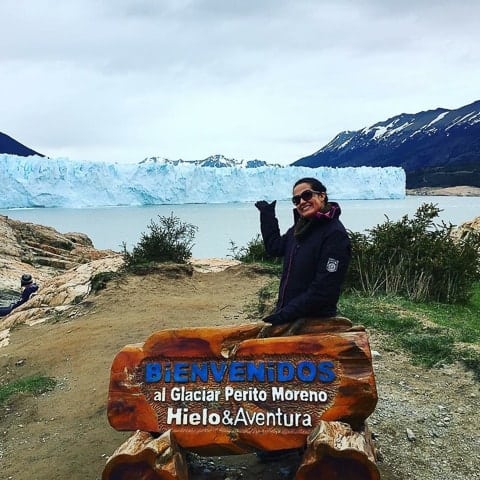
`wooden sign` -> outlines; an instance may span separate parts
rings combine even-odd
[[[144,344],[126,346],[115,358],[112,365],[108,404],[108,420],[114,429],[162,433],[171,431],[180,447],[208,455],[302,447],[307,437],[321,421],[340,421],[360,429],[375,407],[377,395],[367,335],[363,328],[354,328],[348,319],[310,320],[297,336],[257,338],[263,324],[166,330],[152,334]]]

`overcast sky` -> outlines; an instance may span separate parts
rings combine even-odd
[[[48,156],[83,160],[130,163],[152,156],[191,160],[219,153],[238,160],[258,158],[273,163],[288,164],[321,148],[342,130],[356,130],[404,112],[411,113],[441,107],[453,109],[480,99],[480,1],[470,0],[116,0],[0,0],[0,131]]]

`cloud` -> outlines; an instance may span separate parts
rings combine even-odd
[[[0,16],[4,20],[0,34],[0,116],[5,121],[0,129],[46,155],[110,161],[138,161],[149,155],[194,159],[218,152],[235,158],[257,158],[288,163],[319,149],[341,130],[361,128],[394,115],[439,107],[454,108],[478,99],[480,72],[478,19],[480,4],[471,0],[383,2],[379,0],[357,1],[277,0],[230,2],[222,0],[118,0],[114,1],[74,0],[59,3],[52,0],[2,0]]]

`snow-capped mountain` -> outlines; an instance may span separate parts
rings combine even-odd
[[[176,160],[172,160],[161,157],[149,157],[140,162],[140,164],[146,164],[150,163],[157,164],[164,164],[179,165],[183,164],[188,165],[194,165],[202,167],[207,167],[224,168],[228,167],[249,168],[255,168],[265,166],[270,166],[265,161],[256,159],[254,160],[239,160],[231,159],[219,154],[208,157],[202,160],[191,160],[189,161],[180,159]]]
[[[380,167],[393,166],[401,166],[406,170],[408,188],[427,186],[450,186],[461,185],[480,186],[480,100],[455,110],[441,108],[412,114],[401,114],[358,131],[345,131],[340,133],[330,142],[314,154],[300,159],[291,165],[315,167],[323,166],[338,167],[376,166]]]

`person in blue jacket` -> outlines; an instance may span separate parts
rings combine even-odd
[[[281,235],[275,212],[276,201],[269,203],[263,200],[255,204],[260,212],[261,232],[267,254],[277,257],[283,257],[283,268],[275,312],[262,320],[273,325],[287,324],[306,317],[334,317],[337,313],[337,304],[351,257],[351,246],[347,231],[339,219],[341,212],[340,206],[335,202],[329,202],[326,187],[316,178],[303,178],[294,183],[292,201],[294,205],[294,224],[285,234]]]
[[[12,312],[14,309],[28,301],[33,294],[37,292],[38,286],[34,282],[32,276],[29,274],[23,274],[20,280],[22,290],[21,297],[15,302],[6,307],[0,307],[0,317],[5,316]]]

